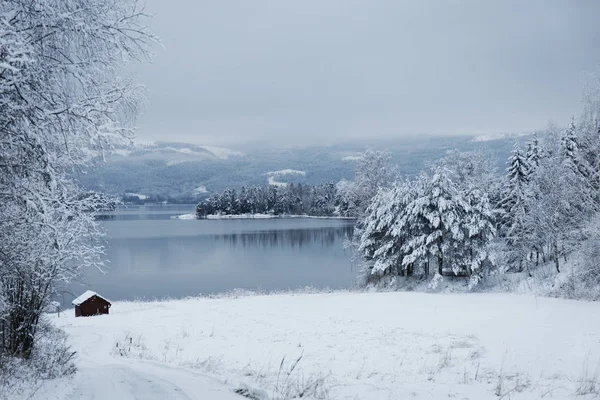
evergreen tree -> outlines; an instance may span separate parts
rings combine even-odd
[[[471,286],[476,285],[486,271],[484,270],[486,263],[491,265],[489,247],[496,233],[494,224],[496,211],[492,207],[487,194],[477,188],[466,195],[466,200],[468,207],[464,221],[464,229],[466,230],[465,241],[457,247],[462,258],[462,262],[456,262],[453,266],[453,271],[457,274],[463,270],[471,277],[472,275]]]
[[[445,168],[437,167],[430,178],[422,178],[424,184],[414,200],[407,207],[409,226],[417,228],[404,248],[408,254],[404,262],[409,264],[419,260],[427,264],[426,277],[429,273],[429,257],[433,256],[437,263],[437,271],[439,275],[443,275],[444,265],[451,265],[452,249],[456,244],[464,239],[464,230],[461,226],[461,222],[464,217],[467,206],[466,202],[449,177],[449,173]]]
[[[533,138],[527,145],[526,159],[530,170],[531,171],[535,170],[539,165],[540,159],[542,156],[542,150],[539,143],[539,140],[536,133]]]
[[[517,238],[511,238],[512,233],[526,209],[528,190],[530,179],[530,167],[526,157],[516,144],[508,160],[507,174],[503,193],[503,197],[499,205],[502,211],[501,228],[504,236],[509,238],[509,243]]]

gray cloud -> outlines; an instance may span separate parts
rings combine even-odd
[[[136,66],[136,74],[148,87],[149,105],[139,122],[139,139],[162,139],[226,145],[264,139],[278,143],[325,143],[357,138],[395,138],[424,133],[433,135],[524,131],[545,127],[549,119],[562,124],[579,109],[584,75],[600,66],[600,2],[593,0],[569,1],[547,0],[510,1],[356,0],[218,0],[148,0],[147,10],[155,16],[151,23],[164,44],[152,64]]]

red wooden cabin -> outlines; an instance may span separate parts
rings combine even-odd
[[[88,290],[80,296],[73,300],[72,304],[75,306],[75,317],[86,316],[91,316],[105,314],[109,314],[109,310],[111,306],[110,302],[93,291]]]

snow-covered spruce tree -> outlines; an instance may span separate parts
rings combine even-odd
[[[516,144],[508,160],[507,175],[504,181],[503,195],[499,205],[501,211],[500,224],[500,232],[507,245],[508,253],[509,269],[513,269],[521,271],[527,266],[526,262],[532,250],[532,244],[528,239],[528,232],[529,228],[526,221],[531,198],[531,189],[530,184],[531,176],[531,168],[525,155],[521,151]],[[539,157],[537,162],[539,165]]]
[[[145,16],[135,1],[65,0],[7,0],[0,3],[0,140],[0,277],[2,353],[29,357],[35,347],[41,315],[60,286],[74,278],[82,268],[99,266],[102,249],[99,245],[100,233],[93,218],[93,211],[101,206],[94,197],[82,196],[66,174],[84,165],[119,141],[126,140],[131,134],[132,118],[138,109],[142,93],[138,86],[120,76],[124,62],[148,57],[147,45],[153,38],[142,23]]]
[[[452,266],[453,271],[456,275],[463,269],[471,278],[470,287],[477,285],[484,275],[490,272],[492,265],[490,250],[490,245],[496,235],[495,223],[498,211],[492,205],[486,192],[479,189],[473,189],[465,194],[465,198],[468,206],[464,221],[464,228],[466,231],[464,243],[457,243],[456,252],[461,257],[457,257],[458,262]]]
[[[537,133],[534,133],[533,139],[527,143],[526,159],[530,170],[531,171],[535,170],[539,164],[540,160],[543,156],[543,152],[538,138]]]
[[[412,200],[415,194],[415,184],[411,182],[402,182],[389,189],[381,189],[373,199],[366,212],[364,220],[362,234],[358,241],[357,252],[364,261],[363,272],[367,283],[387,275],[399,275],[412,276],[414,272],[414,266],[410,264],[403,264],[404,255],[403,247],[412,229],[407,223],[406,207]]]
[[[491,266],[488,247],[495,233],[494,224],[495,213],[486,193],[476,188],[460,192],[449,176],[453,173],[440,165],[432,171],[431,175],[423,174],[415,181],[396,184],[393,188],[380,190],[371,203],[362,222],[363,228],[356,248],[358,256],[363,260],[363,271],[367,282],[376,281],[386,276],[429,277],[431,264],[437,265],[436,282],[443,275],[471,276],[473,286],[485,275],[486,266]]]
[[[590,176],[593,175],[593,168],[585,158],[585,155],[579,143],[576,126],[573,118],[569,126],[565,131],[561,139],[561,145],[560,150],[563,162],[567,168],[573,169],[574,175],[583,180],[582,184],[591,185]]]
[[[434,257],[437,267],[437,275],[443,275],[445,266],[452,266],[455,261],[453,251],[465,237],[465,231],[462,226],[468,207],[467,203],[450,178],[448,170],[442,167],[437,167],[432,172],[431,177],[421,178],[424,184],[414,200],[410,203],[406,209],[409,226],[419,227],[418,231],[414,232],[403,247],[406,255],[403,263],[412,264],[419,261],[426,264],[425,276],[429,275],[430,271],[429,267],[430,257]]]

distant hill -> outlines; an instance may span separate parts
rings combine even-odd
[[[483,150],[496,160],[502,169],[514,142],[528,140],[530,135],[488,135],[479,137],[465,136],[438,138],[428,137],[366,143],[355,142],[331,146],[309,146],[298,148],[258,148],[244,150],[171,142],[138,143],[132,146],[119,148],[103,162],[98,163],[77,178],[84,188],[121,196],[127,194],[131,201],[131,195],[138,196],[140,202],[149,201],[194,202],[230,187],[265,185],[273,181],[280,183],[299,182],[313,185],[325,182],[336,182],[342,179],[353,179],[354,158],[369,146],[390,151],[402,174],[410,176],[418,173],[430,163],[444,156],[447,151],[454,149],[465,151],[474,150]],[[291,170],[303,173],[280,173]]]

